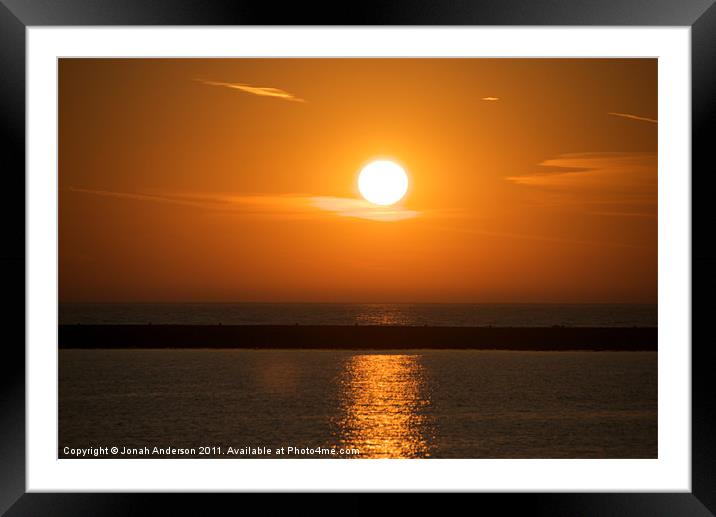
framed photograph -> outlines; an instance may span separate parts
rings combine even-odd
[[[145,492],[497,492],[504,509],[562,515],[711,515],[716,505],[710,346],[695,339],[697,305],[692,301],[692,268],[715,265],[710,252],[694,247],[693,229],[701,227],[706,177],[716,71],[711,53],[716,43],[716,9],[707,1],[672,4],[561,2],[368,6],[353,13],[274,12],[220,1],[207,8],[185,1],[138,4],[6,2],[0,8],[8,192],[24,191],[25,207],[6,203],[5,285],[15,301],[4,317],[19,336],[8,343],[3,380],[2,510],[9,515],[124,514],[137,505],[166,504]],[[182,505],[183,512],[198,512],[206,501]],[[705,293],[714,280],[703,280],[693,291]]]

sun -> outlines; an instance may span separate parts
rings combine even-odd
[[[358,187],[361,194],[366,200],[374,204],[385,206],[394,204],[404,197],[408,188],[408,178],[406,172],[401,166],[394,162],[389,160],[377,160],[369,163],[361,170],[358,180]]]

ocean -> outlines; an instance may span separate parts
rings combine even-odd
[[[657,352],[530,352],[455,350],[409,350],[361,353],[348,350],[59,350],[59,458],[86,457],[307,458],[657,458]],[[117,446],[117,454],[105,453]]]
[[[59,308],[59,324],[151,324],[224,325],[354,325],[471,326],[537,327],[549,326],[614,327],[657,327],[657,305],[652,304],[398,304],[288,303],[284,304],[266,303],[218,303],[96,304],[62,303]]]

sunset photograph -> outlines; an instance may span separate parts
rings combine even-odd
[[[632,58],[60,58],[58,62],[58,321],[58,459],[190,458],[224,459],[657,458],[658,266],[658,59]]]

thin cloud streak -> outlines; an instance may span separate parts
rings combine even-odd
[[[198,208],[206,208],[206,203],[190,199],[174,198],[170,196],[147,194],[122,192],[69,187],[69,191],[74,192],[121,199],[173,204]]]
[[[507,177],[506,180],[518,184],[543,187],[553,187],[569,189],[584,188],[592,189],[596,187],[608,188],[614,184],[622,185],[640,186],[646,183],[656,185],[656,153],[602,152],[600,153],[582,153],[566,154],[538,163],[542,171],[529,174]]]
[[[599,216],[625,217],[646,218],[657,218],[658,214],[656,212],[652,213],[632,212],[588,212],[588,214]]]
[[[340,216],[347,217],[351,217],[379,221],[396,221],[414,218],[420,215],[420,212],[414,211],[392,206],[386,207],[374,205],[364,200],[353,198],[346,198],[322,196],[311,198],[312,205],[322,210],[333,212]]]
[[[418,217],[422,213],[397,207],[385,207],[374,205],[362,199],[324,196],[309,196],[296,194],[280,195],[245,195],[166,193],[153,194],[121,192],[70,187],[68,191],[118,199],[178,205],[209,211],[230,213],[247,216],[254,216],[274,218],[305,218],[326,217],[330,214],[345,217],[386,222],[403,220]]]
[[[637,249],[643,247],[638,245],[610,241],[594,240],[575,239],[528,234],[509,232],[494,232],[468,228],[460,228],[445,226],[433,226],[433,228],[442,230],[481,236],[522,240],[561,244],[569,244],[589,246],[604,247],[604,246],[622,248],[632,248]]]
[[[207,85],[224,87],[237,90],[259,96],[270,97],[293,102],[307,103],[307,101],[281,89],[269,87],[259,87],[241,83],[236,83],[212,81],[197,79],[195,80]]]
[[[625,118],[633,120],[648,122],[654,124],[658,124],[658,120],[656,119],[649,118],[626,113],[612,112],[608,112],[608,115]]]
[[[499,97],[487,96],[489,97],[485,97],[481,98],[481,100],[486,101],[499,101],[500,99]]]
[[[535,205],[557,207],[586,212],[595,215],[618,217],[657,217],[657,153],[583,153],[563,155],[541,162],[535,172],[523,175],[506,177],[507,181],[526,188],[535,194]]]

